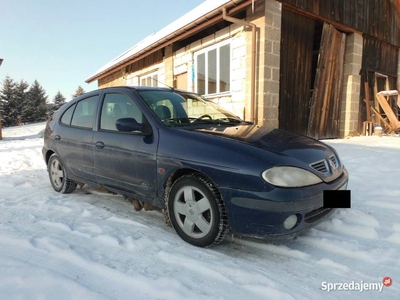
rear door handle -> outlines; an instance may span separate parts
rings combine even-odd
[[[56,140],[54,141],[60,141],[61,140],[61,136],[60,135],[56,135],[54,139]]]
[[[96,148],[101,149],[102,149],[106,146],[105,145],[103,142],[99,141],[95,143]]]

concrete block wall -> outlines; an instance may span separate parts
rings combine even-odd
[[[340,129],[340,136],[345,137],[351,135],[358,135],[359,106],[361,85],[361,76],[359,75],[362,65],[363,41],[362,35],[356,33],[348,34],[346,41],[346,50],[344,66],[344,73],[342,95]]]
[[[231,45],[232,49],[231,68],[231,110],[233,111],[242,118],[244,118],[244,110],[246,98],[246,69],[248,64],[247,57],[251,55],[246,55],[247,51],[246,46],[246,42],[248,41],[246,32],[240,32],[232,41]]]
[[[258,48],[259,52],[258,59],[257,81],[256,110],[256,124],[274,127],[279,127],[279,93],[280,71],[280,54],[281,32],[281,26],[282,4],[274,0],[266,0],[264,1],[259,1],[257,5],[264,5],[263,10],[264,17],[253,20],[259,28],[259,43]]]
[[[165,48],[165,55],[163,60],[165,69],[165,77],[163,83],[168,86],[173,87],[174,81],[174,75],[173,66],[174,64],[173,59],[174,61],[173,54],[173,46],[172,44],[166,47]]]

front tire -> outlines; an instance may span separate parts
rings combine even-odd
[[[55,191],[65,194],[70,193],[75,190],[77,186],[76,182],[68,178],[65,170],[58,156],[54,152],[51,156],[48,163],[48,168],[49,178],[52,186]]]
[[[222,241],[228,228],[226,211],[220,193],[214,184],[209,180],[197,175],[186,175],[175,181],[170,190],[168,201],[168,210],[170,219],[173,227],[180,237],[187,242],[195,246],[202,247],[209,247]]]

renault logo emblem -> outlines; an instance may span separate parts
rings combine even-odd
[[[336,165],[330,160],[329,159],[329,163],[333,172],[334,171],[336,170]]]

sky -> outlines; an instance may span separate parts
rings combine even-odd
[[[400,136],[367,136],[325,141],[337,150],[350,175],[351,209],[339,209],[316,227],[294,239],[273,241],[255,240],[228,234],[222,243],[209,249],[197,248],[183,241],[174,230],[166,225],[161,211],[135,211],[133,205],[120,195],[113,195],[86,185],[69,194],[59,194],[52,189],[42,154],[44,123],[4,128],[0,149],[0,299],[18,299],[153,300],[157,299],[172,300],[321,300],[349,299],[353,300],[400,299],[400,186],[398,182]]]
[[[97,88],[97,81],[87,85],[85,80],[106,64],[151,34],[160,30],[204,2],[204,0],[175,0],[171,1],[155,0],[138,1],[120,0],[116,1],[96,0],[70,0],[66,1],[54,0],[43,0],[39,1],[29,0],[0,0],[0,58],[5,59],[0,67],[0,77],[1,87],[7,75],[17,82],[24,80],[31,85],[36,79],[46,91],[50,102],[59,90],[68,101],[80,85],[87,92]]]

